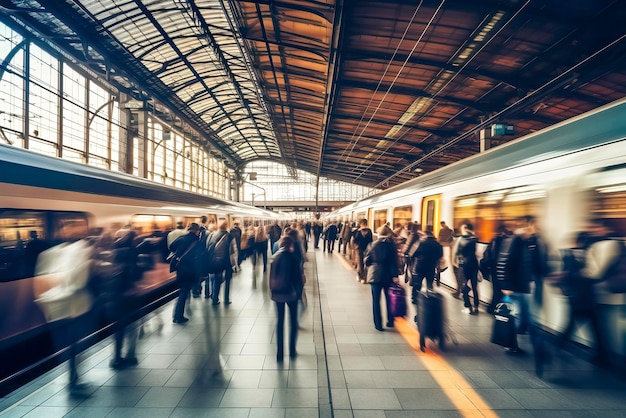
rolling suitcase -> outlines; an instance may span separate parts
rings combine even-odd
[[[406,291],[403,287],[397,284],[392,284],[387,290],[389,298],[390,304],[390,311],[392,318],[399,317],[404,317],[407,313]]]
[[[512,307],[508,302],[498,303],[494,311],[494,324],[490,341],[495,344],[508,348],[517,349],[517,338],[515,320],[512,314]]]
[[[425,352],[425,338],[429,338],[433,340],[438,340],[439,348],[445,350],[444,320],[443,303],[443,296],[436,292],[428,290],[428,291],[418,293],[416,322],[420,335],[420,349]]]

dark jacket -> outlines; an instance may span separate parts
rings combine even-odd
[[[328,240],[336,240],[337,238],[338,233],[338,229],[336,225],[334,224],[330,224],[326,229],[324,232],[325,239]]]
[[[298,299],[303,287],[302,276],[299,261],[294,254],[284,248],[280,248],[275,254],[270,267],[270,281],[271,299],[277,302],[292,302]]]
[[[237,226],[234,226],[230,231],[230,233],[233,237],[234,238],[238,249],[242,248],[241,247],[241,241],[242,233],[241,229]]]
[[[438,265],[440,260],[443,255],[443,247],[434,236],[428,236],[428,234],[420,244],[415,254],[418,259],[417,268],[417,272],[433,272]]]
[[[398,275],[398,260],[396,247],[391,238],[387,237],[382,237],[373,243],[366,252],[365,263],[368,267],[367,276],[367,282],[386,286],[390,285],[393,281],[392,279]]]
[[[536,236],[525,238],[517,235],[512,237],[506,263],[504,279],[501,287],[505,290],[511,290],[517,293],[530,293],[530,283],[535,280],[539,282],[546,273],[547,269],[546,254],[545,247]],[[506,245],[503,241],[500,257],[501,258]]]
[[[177,274],[176,278],[179,283],[184,284],[195,284],[198,278],[201,270],[201,257],[204,249],[202,243],[199,242],[199,238],[192,232],[190,232],[185,235],[178,237],[170,246],[171,251],[175,252],[175,257],[180,257],[184,254],[179,263],[176,272]],[[196,245],[186,254],[185,253],[195,241]]]
[[[369,244],[373,243],[373,235],[371,229],[367,227],[363,227],[365,228],[361,228],[354,233],[353,242],[358,250],[361,252],[365,252]]]
[[[469,234],[467,235],[463,235],[458,239],[460,239],[456,254],[455,254],[458,260],[459,265],[466,265],[478,267],[478,261],[476,255],[476,246],[478,239],[475,235]]]

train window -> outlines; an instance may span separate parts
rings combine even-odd
[[[46,213],[33,211],[2,211],[0,214],[0,247],[5,248],[18,246],[25,242],[29,239],[31,231],[37,234],[37,238],[47,239],[45,226],[46,220]]]
[[[375,211],[374,212],[374,231],[376,231],[383,225],[387,222],[387,210],[377,210]]]
[[[88,214],[77,212],[64,212],[17,210],[5,210],[0,212],[0,281],[8,281],[33,276],[38,255],[47,248],[62,241],[74,241],[88,236]]]
[[[54,240],[67,241],[75,241],[84,238],[89,235],[89,230],[87,214],[78,212],[74,213],[68,212],[60,213],[54,212],[52,222],[53,228]]]
[[[505,224],[510,231],[517,228],[517,220],[521,217],[527,215],[538,215],[543,213],[543,205],[546,194],[545,190],[535,186],[525,186],[512,189],[507,189],[478,194],[459,197],[454,201],[454,228],[458,230],[463,222],[468,221],[474,225],[474,230],[480,241],[488,242],[494,237],[499,224]]]
[[[146,235],[151,235],[159,231],[171,231],[174,227],[174,221],[172,217],[168,215],[155,215],[142,214],[138,215],[134,215],[131,219],[130,224],[139,236]]]
[[[609,167],[599,172],[593,174],[587,177],[586,185],[591,195],[589,201],[590,202],[589,213],[591,218],[605,219],[608,227],[617,233],[622,237],[626,237],[626,183],[624,180],[626,177],[626,167],[622,166]]]
[[[393,225],[394,229],[399,226],[403,227],[409,223],[412,219],[413,215],[413,210],[412,206],[407,206],[403,207],[393,208]]]

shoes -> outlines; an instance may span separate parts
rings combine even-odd
[[[467,307],[464,307],[461,312],[465,314],[472,314],[472,309]]]
[[[109,364],[109,367],[113,369],[118,370],[124,368],[125,365],[124,358],[118,358],[116,359],[112,359]]]
[[[182,318],[174,318],[172,323],[183,324],[189,321],[189,319],[185,317],[180,317]]]
[[[225,304],[229,305],[232,304],[232,301],[228,300],[230,301],[226,301]]]
[[[375,327],[376,330],[380,331],[384,331],[385,330],[381,327]]]
[[[124,362],[128,367],[132,367],[137,365],[138,363],[138,359],[134,356],[132,357],[128,357],[124,358]]]
[[[456,294],[456,293],[451,296],[456,299],[460,299],[460,294]]]
[[[478,315],[479,312],[477,308],[474,308],[473,310],[472,308],[469,314],[472,315]]]
[[[193,298],[198,298],[200,297],[200,293],[193,292],[193,294],[192,292]]]
[[[131,367],[135,366],[139,363],[138,362],[137,358],[133,356],[134,357],[120,358],[119,358],[111,360],[110,365],[109,363],[110,368],[117,370],[119,370],[123,369],[127,367]]]
[[[276,358],[278,363],[282,363],[284,361],[284,357],[283,353],[277,353],[277,357]]]
[[[505,348],[505,353],[513,355],[520,355],[524,354],[524,351],[521,349],[517,347],[512,347],[510,348]]]
[[[206,299],[210,299],[211,297],[211,295],[205,295],[204,298]]]
[[[394,326],[394,322],[387,322],[386,327],[391,328],[395,327]]]
[[[297,357],[297,353],[295,351],[291,351],[289,355],[290,359],[295,359]]]
[[[215,301],[211,304],[214,305],[219,305],[220,303],[219,299],[218,301]]]
[[[85,399],[91,396],[95,389],[93,385],[88,384],[84,383],[73,383],[75,384],[70,384],[69,389],[69,393],[71,397],[76,398]]]

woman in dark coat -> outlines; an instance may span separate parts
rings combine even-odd
[[[393,283],[398,281],[398,263],[397,250],[392,238],[393,232],[388,226],[382,226],[378,231],[379,239],[374,242],[366,252],[365,257],[365,263],[367,266],[367,282],[371,285],[373,308],[373,316],[375,328],[379,331],[383,331],[381,308],[380,304],[381,292],[384,292],[387,306],[387,327],[393,327],[393,317],[390,311],[390,298],[387,290]]]
[[[294,255],[294,246],[298,244],[290,236],[283,236],[280,241],[280,246],[278,251],[275,255],[270,267],[270,281],[271,299],[276,302],[277,312],[277,361],[282,363],[284,355],[284,333],[285,303],[289,307],[290,321],[289,355],[292,359],[296,357],[296,344],[298,329],[298,320],[297,309],[299,296],[302,292],[303,284],[299,261]]]

